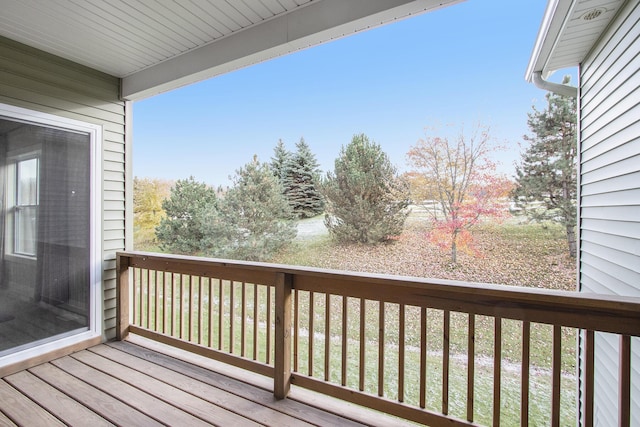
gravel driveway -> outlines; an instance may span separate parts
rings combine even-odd
[[[299,221],[297,225],[297,234],[296,239],[300,240],[304,240],[314,238],[318,236],[327,235],[328,231],[324,225],[324,215],[320,215],[315,217]]]

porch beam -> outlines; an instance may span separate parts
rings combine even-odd
[[[121,97],[126,100],[138,100],[283,55],[367,29],[401,18],[453,4],[463,0],[320,0],[309,3],[309,5],[235,33],[123,78]]]

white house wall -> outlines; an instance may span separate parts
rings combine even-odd
[[[580,275],[581,291],[640,297],[640,4],[630,0],[613,24],[583,63],[580,70],[581,90],[580,104],[581,160],[580,210],[581,214],[581,252]],[[601,333],[596,338],[596,355],[595,380],[596,384],[595,407],[596,425],[617,425],[618,338]],[[632,343],[632,425],[640,425],[640,342],[636,338]]]
[[[0,102],[20,107],[99,125],[103,128],[102,154],[103,182],[102,198],[103,210],[102,229],[104,327],[105,338],[112,338],[115,334],[115,251],[125,248],[125,103],[119,100],[120,83],[118,79],[7,39],[0,36]]]

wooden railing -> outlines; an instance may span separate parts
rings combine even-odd
[[[441,425],[513,424],[528,425],[533,414],[543,411],[544,424],[556,426],[581,419],[582,425],[593,426],[594,366],[594,341],[598,332],[619,334],[619,425],[630,425],[630,337],[640,336],[640,299],[619,298],[555,291],[329,271],[286,266],[123,251],[118,254],[118,298],[117,337],[123,339],[131,332],[274,378],[274,396],[284,398],[293,384],[424,424]],[[581,390],[579,414],[575,412],[577,336],[582,341]]]

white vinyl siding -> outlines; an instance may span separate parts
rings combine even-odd
[[[110,76],[4,38],[0,37],[0,102],[6,104],[86,122],[102,126],[103,165],[102,220],[103,285],[104,339],[113,338],[115,334],[115,251],[125,249],[125,103],[119,99],[120,79]]]
[[[580,210],[581,214],[580,287],[582,292],[635,296],[640,296],[640,7],[637,2],[628,2],[594,49],[582,64],[580,73],[581,89],[580,105],[581,159]],[[618,373],[618,338],[608,334],[598,334],[596,338],[595,394],[595,409],[596,425],[602,426],[617,425]],[[640,379],[640,342],[635,338],[632,343],[632,425],[640,425],[640,397],[638,387]]]

